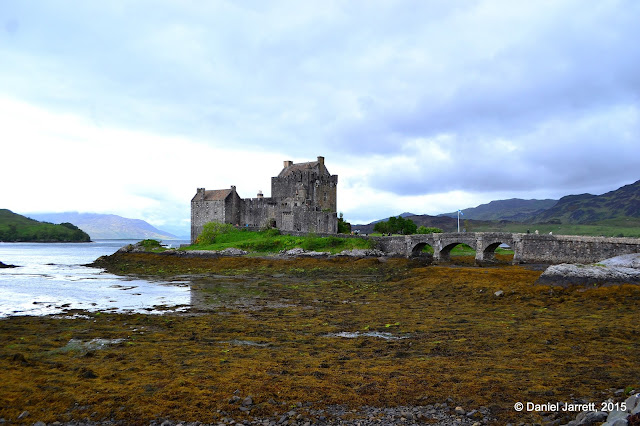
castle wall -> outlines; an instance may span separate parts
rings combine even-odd
[[[202,231],[205,224],[209,222],[214,222],[225,223],[226,211],[225,200],[206,201],[208,200],[196,200],[191,202],[191,242],[193,243]]]
[[[323,212],[294,207],[291,211],[293,229],[284,227],[280,230],[287,231],[295,231],[319,233],[329,233],[333,234],[337,233],[337,214],[334,212]]]
[[[225,219],[223,223],[229,223],[238,226],[242,224],[242,212],[244,205],[243,201],[237,194],[234,187],[232,187],[232,193],[226,198],[225,203]]]
[[[314,198],[321,211],[337,212],[337,174],[332,176],[325,176],[319,179],[318,184],[314,185]]]
[[[277,203],[270,198],[255,198],[251,199],[242,199],[242,209],[240,221],[241,226],[260,227],[260,228],[270,226],[271,221],[275,219],[277,227],[278,208]]]
[[[319,210],[337,212],[337,175],[330,176],[326,175],[318,175],[314,173],[296,171],[285,177],[272,177],[271,186],[272,190],[271,194],[273,199],[282,200],[286,207],[294,207],[304,205],[308,205],[317,206]]]

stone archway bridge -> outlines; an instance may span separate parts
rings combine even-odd
[[[409,257],[419,256],[423,248],[428,245],[433,248],[433,262],[445,262],[449,260],[451,250],[458,244],[467,244],[476,251],[475,259],[477,264],[490,263],[495,260],[495,250],[502,244],[508,245],[514,252],[513,263],[546,263],[550,264],[565,263],[595,263],[604,259],[624,254],[640,253],[640,238],[620,238],[555,235],[545,234],[541,235],[533,234],[488,232],[476,233],[453,233],[419,234],[403,236],[375,237],[368,237],[376,241],[376,248],[390,255],[399,255]]]

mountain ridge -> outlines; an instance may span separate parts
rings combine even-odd
[[[512,198],[504,200],[493,200],[488,203],[479,205],[475,207],[462,209],[463,216],[467,219],[480,220],[499,220],[522,221],[554,206],[559,200],[547,199],[528,199]],[[457,217],[457,212],[451,212],[438,215],[439,216]]]
[[[55,223],[68,222],[72,223],[90,235],[92,239],[145,239],[149,238],[158,239],[180,239],[176,235],[159,229],[154,227],[147,222],[141,219],[132,219],[113,214],[88,213],[70,212],[64,212],[60,213],[29,213],[25,215],[34,219]]]
[[[461,229],[465,223],[473,227],[477,225],[484,226],[494,224],[519,223],[525,225],[552,223],[563,224],[593,224],[608,222],[609,226],[625,222],[634,223],[640,218],[640,180],[600,195],[587,194],[589,193],[568,195],[559,199],[527,200],[516,198],[504,200],[496,200],[471,208],[462,209],[461,222]],[[457,211],[434,216],[401,214],[405,218],[413,220],[417,225],[431,226],[440,228],[447,232],[457,232]],[[384,218],[367,224],[352,225],[353,229],[358,229],[362,232],[371,233],[375,223],[388,219]]]
[[[586,194],[569,195],[561,198],[556,205],[534,216],[531,221],[538,223],[553,221],[558,221],[562,223],[587,224],[607,220],[630,218],[640,218],[640,180],[600,195]]]

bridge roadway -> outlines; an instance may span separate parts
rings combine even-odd
[[[545,234],[541,235],[533,234],[488,232],[477,233],[453,233],[417,234],[404,236],[368,237],[376,241],[377,248],[390,255],[399,255],[409,257],[418,256],[426,245],[433,247],[433,259],[435,263],[449,261],[451,249],[459,244],[467,244],[476,251],[476,263],[480,265],[495,261],[495,250],[502,244],[509,245],[514,252],[513,263],[546,263],[550,264],[565,263],[595,263],[604,259],[624,254],[635,253],[640,253],[640,238],[622,238],[555,235]]]

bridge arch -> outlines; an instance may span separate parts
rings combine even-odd
[[[514,240],[512,234],[500,233],[488,233],[484,234],[479,234],[478,241],[478,251],[476,257],[476,263],[480,264],[487,263],[494,263],[498,261],[496,257],[496,252],[499,247],[504,244],[514,249]],[[508,260],[512,262],[512,259]]]
[[[500,242],[495,242],[486,246],[482,251],[482,262],[495,262],[496,260],[496,250],[504,243]]]
[[[477,251],[474,243],[470,241],[457,241],[447,243],[440,249],[439,256],[439,262],[451,262],[451,252],[455,247],[460,246],[467,247],[475,251]]]
[[[436,252],[432,242],[425,241],[421,241],[413,245],[410,256],[413,257],[428,257],[433,258],[433,253]]]

